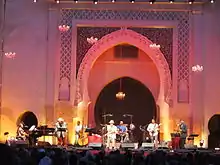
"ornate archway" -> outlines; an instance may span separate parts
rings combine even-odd
[[[158,71],[160,80],[160,88],[158,98],[154,98],[156,102],[160,108],[160,120],[163,124],[163,128],[160,129],[163,134],[163,139],[168,140],[170,136],[169,125],[169,102],[171,94],[172,83],[171,79],[171,75],[168,64],[165,58],[160,49],[150,48],[150,44],[153,44],[149,39],[142,35],[134,31],[125,28],[121,28],[123,29],[111,33],[103,37],[94,44],[89,50],[86,54],[80,66],[77,77],[76,91],[75,100],[76,105],[79,109],[83,105],[84,109],[88,110],[88,106],[90,102],[90,98],[88,92],[88,82],[90,71],[98,57],[100,57],[106,50],[119,44],[126,43],[135,46],[143,51],[151,58],[155,65]],[[84,104],[78,104],[82,102]],[[86,114],[88,115],[88,111]]]
[[[172,85],[171,80],[171,76],[168,64],[164,56],[160,50],[156,49],[150,48],[150,44],[152,44],[152,43],[149,39],[142,35],[134,31],[124,28],[123,29],[113,32],[103,37],[97,42],[92,46],[86,54],[80,66],[77,77],[76,92],[75,103],[78,103],[77,104],[82,101],[87,102],[91,101],[90,100],[88,93],[88,81],[90,70],[91,70],[93,65],[97,58],[101,55],[108,49],[116,45],[123,43],[127,43],[135,46],[144,51],[152,60],[155,64],[159,73],[160,79],[160,88],[159,97],[154,99],[159,101],[164,101],[169,104],[170,97],[171,93],[171,89]]]

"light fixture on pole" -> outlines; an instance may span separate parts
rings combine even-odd
[[[155,33],[154,35],[153,38],[154,36],[153,41],[154,39],[153,43],[152,43],[148,46],[153,49],[160,49],[161,46],[158,44],[156,44],[157,39],[156,38]]]
[[[197,65],[192,66],[192,71],[195,72],[202,72],[203,70],[203,66],[197,64]]]
[[[70,28],[70,26],[66,25],[59,25],[59,27],[58,27],[60,32],[67,32]]]
[[[120,78],[119,83],[120,83],[119,86],[119,91],[120,92],[116,93],[116,99],[120,100],[124,100],[124,99],[126,95],[122,90],[122,78]],[[122,46],[119,46],[120,50],[120,56],[122,59]]]
[[[14,52],[8,52],[4,54],[7,58],[14,59],[16,55],[16,53]]]
[[[124,92],[122,92],[122,78],[120,78],[119,82],[120,80],[120,87],[119,91],[116,95],[116,98],[119,100],[124,100],[125,96],[126,96]]]

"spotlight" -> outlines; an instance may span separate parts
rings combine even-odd
[[[152,4],[156,1],[154,0],[151,0],[149,1],[151,5]]]
[[[175,1],[173,0],[169,0],[169,3],[173,3]]]
[[[131,3],[134,3],[136,1],[134,0],[130,0]]]
[[[210,0],[210,3],[214,3],[214,0]]]
[[[189,0],[188,2],[189,4],[193,4],[194,0]]]
[[[38,2],[36,1],[38,0],[33,0],[34,3]]]
[[[116,2],[114,1],[116,0],[111,0],[112,3]]]
[[[74,0],[75,3],[78,3],[78,0]]]
[[[55,0],[58,5],[60,2],[60,0]]]
[[[94,5],[95,4],[98,4],[98,0],[93,0]]]

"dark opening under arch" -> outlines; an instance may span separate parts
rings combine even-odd
[[[36,116],[33,112],[29,111],[25,111],[27,112],[22,113],[19,117],[17,121],[17,125],[19,125],[22,121],[28,130],[31,126],[34,126],[32,125],[38,126],[38,120]]]
[[[104,114],[113,114],[113,117],[107,117],[107,122],[112,119],[113,119],[117,125],[121,119],[125,123],[130,124],[130,117],[123,117],[123,114],[133,114],[133,122],[136,127],[135,133],[136,131],[136,140],[140,140],[142,137],[142,132],[140,132],[139,127],[141,125],[145,125],[150,123],[152,118],[157,119],[157,107],[153,96],[151,92],[145,85],[138,81],[132,78],[128,77],[122,77],[122,90],[126,95],[124,100],[117,100],[115,95],[119,91],[120,83],[120,78],[113,81],[106,85],[100,93],[96,102],[95,107],[95,120],[97,125],[104,124],[104,118],[101,116]]]

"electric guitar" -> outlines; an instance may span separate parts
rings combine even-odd
[[[149,129],[148,131],[150,136],[157,136],[159,132],[157,131],[159,131],[159,127],[163,124],[157,124],[159,125],[155,124],[154,128]]]

